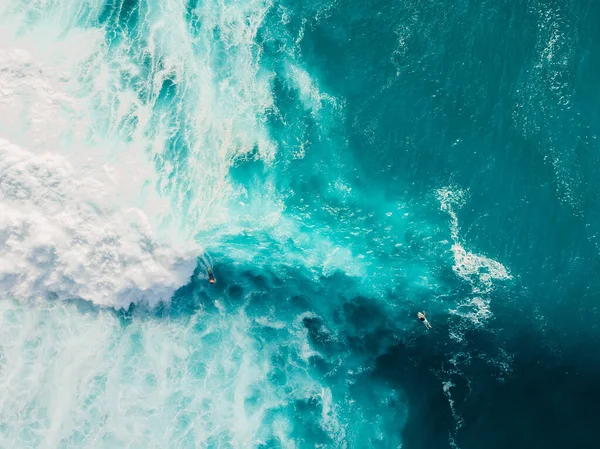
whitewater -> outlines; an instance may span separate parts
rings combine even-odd
[[[279,1],[117,0],[0,0],[0,448],[482,448],[491,435],[472,431],[473,413],[518,381],[523,353],[518,341],[539,345],[526,332],[546,332],[561,303],[537,303],[533,268],[523,264],[523,252],[534,247],[533,238],[503,240],[509,227],[497,213],[513,190],[476,182],[502,169],[495,166],[498,150],[473,170],[485,143],[455,136],[451,127],[436,124],[442,76],[433,81],[425,106],[412,98],[429,80],[418,73],[437,52],[420,47],[433,44],[437,27],[455,24],[436,8],[450,7],[443,1],[429,9],[416,2],[362,6],[355,2],[293,4]],[[597,218],[580,199],[585,185],[575,156],[561,151],[561,139],[541,126],[529,100],[534,97],[570,114],[567,46],[573,45],[562,10],[531,1],[523,19],[541,24],[531,46],[535,61],[514,79],[515,101],[504,122],[523,140],[532,139],[549,165],[544,183],[567,216],[588,224],[580,235],[594,247]],[[374,30],[383,30],[381,63],[375,62]],[[428,332],[415,316],[425,310],[434,328]],[[440,128],[449,135],[434,158]],[[544,340],[554,358],[564,348]],[[465,100],[465,108],[486,110],[486,106]],[[216,285],[207,283],[207,268],[214,270]],[[424,110],[409,121],[411,107]],[[536,87],[550,77],[549,89]],[[454,155],[468,144],[463,157]]]

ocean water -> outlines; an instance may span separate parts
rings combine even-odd
[[[600,277],[600,52],[600,3],[592,0],[341,0],[317,2],[280,0],[0,0],[0,448],[398,448],[409,449],[600,448]],[[415,316],[425,310],[433,328],[428,331]],[[206,267],[212,267],[218,283],[208,284]]]

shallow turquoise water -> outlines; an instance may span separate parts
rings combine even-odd
[[[597,447],[598,348],[599,184],[598,132],[599,6],[593,1],[345,1],[318,3],[274,1],[58,1],[3,1],[0,53],[0,253],[0,447],[29,448],[313,448],[526,448]],[[425,310],[434,328],[428,332],[415,316]],[[218,284],[208,285],[205,267],[212,265]]]

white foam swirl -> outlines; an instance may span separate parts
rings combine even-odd
[[[472,289],[472,295],[451,312],[468,318],[475,324],[481,324],[491,316],[489,293],[492,291],[495,281],[510,280],[511,276],[508,271],[501,263],[490,258],[467,251],[462,245],[459,238],[459,224],[455,209],[464,206],[466,193],[460,189],[454,190],[444,188],[437,191],[440,208],[450,216],[450,229],[453,242],[451,248],[454,258],[453,269],[457,276],[470,284]]]

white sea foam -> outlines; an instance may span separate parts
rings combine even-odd
[[[165,299],[188,278],[194,263],[190,255],[199,253],[192,240],[197,233],[244,216],[257,225],[277,222],[284,206],[275,194],[260,199],[260,207],[247,207],[230,213],[229,200],[245,195],[230,184],[229,169],[236,159],[257,148],[257,156],[269,162],[277,151],[264,126],[265,112],[273,105],[269,73],[261,69],[254,41],[258,28],[272,4],[261,0],[230,5],[201,3],[191,12],[202,25],[197,36],[189,32],[184,4],[177,1],[149,2],[142,12],[147,17],[138,24],[136,33],[129,33],[107,46],[105,30],[96,26],[105,4],[95,1],[83,7],[76,2],[44,2],[0,3],[3,19],[0,50],[0,113],[7,119],[0,123],[0,137],[6,140],[1,150],[7,165],[18,163],[25,166],[47,165],[54,182],[44,193],[37,187],[42,181],[32,176],[27,180],[19,180],[19,172],[6,173],[4,183],[14,191],[16,184],[30,182],[38,195],[55,201],[12,197],[13,222],[40,222],[35,229],[45,226],[47,237],[58,245],[51,248],[61,262],[51,270],[70,269],[63,277],[74,285],[59,287],[56,280],[48,292],[62,296],[80,295],[99,304],[125,307],[128,301]],[[60,271],[48,277],[40,266],[27,275],[30,283],[17,283],[11,270],[4,276],[6,289],[10,278],[21,288],[16,296],[42,294],[45,287],[39,280],[60,277]],[[87,263],[66,262],[63,246],[69,246],[75,232],[91,246],[78,251]],[[179,89],[173,104],[160,105],[160,96],[164,83],[170,79]],[[72,214],[68,227],[56,217],[41,217],[51,209]],[[21,247],[25,259],[27,234],[19,241],[12,233],[12,252]],[[176,138],[186,150],[169,155],[169,142]],[[103,262],[103,272],[90,252],[94,251]],[[59,243],[57,234],[60,229],[66,243]],[[141,78],[134,84],[123,80]],[[87,22],[91,28],[76,27]]]
[[[155,241],[151,227],[143,210],[134,207],[116,209],[106,201],[109,185],[76,170],[64,157],[49,153],[36,155],[5,140],[0,140],[0,248],[0,288],[3,294],[21,299],[28,299],[37,297],[82,298],[103,306],[126,307],[131,303],[144,300],[151,304],[170,299],[175,289],[187,282],[196,264],[194,254],[179,253]]]
[[[294,335],[281,330],[281,339],[270,344],[252,337],[253,322],[241,311],[228,310],[212,314],[200,312],[185,320],[149,320],[134,318],[128,326],[123,326],[118,316],[107,310],[80,312],[73,303],[47,302],[35,306],[0,300],[0,389],[3,399],[0,403],[0,447],[38,448],[49,449],[63,446],[105,449],[120,447],[142,448],[155,447],[253,447],[274,437],[285,447],[301,447],[302,443],[293,433],[293,412],[286,411],[286,405],[298,401],[317,403],[320,409],[319,426],[343,447],[345,425],[339,419],[336,398],[330,390],[309,374],[308,365],[297,359],[287,359],[290,350],[301,352],[300,344]],[[274,376],[282,376],[286,388],[273,381]]]
[[[132,303],[144,301],[152,305],[169,299],[177,288],[188,282],[201,250],[188,242],[184,250],[181,241],[170,240],[171,231],[159,232],[159,225],[169,209],[167,201],[156,194],[152,186],[158,179],[146,150],[149,142],[140,135],[124,136],[117,132],[104,133],[95,122],[94,95],[106,94],[106,88],[87,94],[80,74],[91,64],[103,69],[107,66],[102,36],[97,30],[74,30],[59,39],[60,27],[45,26],[19,33],[19,21],[3,23],[0,56],[0,112],[3,117],[0,127],[0,225],[0,289],[2,296],[20,299],[45,298],[81,298],[102,306],[125,307]],[[126,92],[119,97],[120,105],[136,103],[135,97]],[[137,103],[138,118],[143,122],[150,110]],[[118,123],[124,113],[117,111],[112,123]]]
[[[322,91],[307,71],[297,65],[290,63],[287,68],[288,75],[294,86],[298,90],[302,104],[306,109],[311,111],[314,116],[317,116],[324,104],[329,104],[333,109],[338,107],[336,98]]]
[[[455,404],[450,389],[456,386],[449,380],[442,383],[442,389],[448,400],[452,414],[456,424],[455,431],[461,427],[463,423],[463,419],[461,415],[456,411]]]
[[[508,271],[501,263],[490,258],[467,251],[461,244],[459,236],[459,224],[456,210],[462,207],[466,200],[466,193],[459,189],[442,188],[437,191],[441,210],[447,213],[450,217],[450,230],[453,243],[451,247],[454,258],[453,269],[457,276],[470,284],[472,289],[472,295],[450,312],[469,319],[473,323],[477,325],[483,324],[491,315],[489,294],[492,290],[496,281],[506,281],[512,278]]]

